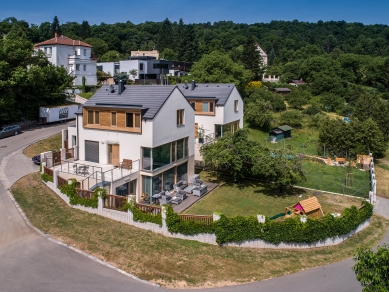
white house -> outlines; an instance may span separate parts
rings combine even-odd
[[[102,183],[109,182],[110,193],[118,195],[120,190],[126,190],[128,194],[135,194],[138,202],[142,194],[152,195],[156,192],[173,190],[173,184],[181,180],[188,180],[189,176],[194,174],[194,144],[193,126],[195,122],[194,110],[177,86],[126,86],[120,81],[118,85],[104,86],[77,112],[76,125],[63,132],[63,145],[74,149],[76,162],[91,165],[96,172],[89,170],[92,178],[103,176]],[[129,160],[133,163],[130,171],[119,167],[120,163]],[[111,171],[107,177],[102,174],[102,168],[110,167]]]
[[[76,77],[74,81],[74,85],[82,85],[82,77],[86,77],[86,85],[97,85],[96,64],[96,60],[92,58],[92,48],[90,45],[79,40],[74,40],[62,35],[58,36],[57,33],[54,38],[45,41],[37,44],[34,47],[35,50],[42,50],[46,55],[49,61],[56,66],[60,67],[61,66],[65,67],[69,74]]]
[[[239,128],[243,128],[243,101],[235,85],[236,84],[209,84],[205,83],[199,84],[193,81],[189,84],[179,84],[178,87],[190,103],[195,112],[194,134],[196,139],[195,152],[195,160],[202,160],[199,151],[199,147],[205,142],[222,137],[224,132],[233,132]]]
[[[257,49],[256,49],[259,53],[262,59],[263,65],[263,66],[267,66],[268,61],[268,57],[266,53],[259,45],[260,44],[256,44]]]

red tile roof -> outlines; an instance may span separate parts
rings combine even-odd
[[[74,40],[62,35],[61,36],[50,39],[34,45],[34,47],[39,48],[40,46],[49,45],[60,45],[75,46],[92,47],[92,46],[86,43],[79,40]]]

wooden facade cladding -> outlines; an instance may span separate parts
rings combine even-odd
[[[138,133],[142,133],[141,110],[133,109],[108,108],[99,108],[95,107],[91,108],[87,108],[83,107],[83,124],[84,128],[97,129],[107,130],[114,131],[120,131]],[[88,111],[99,111],[99,124],[92,124],[88,123]],[[126,127],[126,113],[132,113],[134,118],[139,116],[139,123],[133,123],[134,127]],[[112,113],[116,113],[116,125],[113,125],[112,120]],[[135,124],[139,125],[139,127],[135,127]]]
[[[194,106],[195,111],[195,115],[209,115],[213,116],[215,115],[215,111],[216,105],[215,101],[211,100],[202,100],[188,99],[189,102],[192,106],[192,103],[195,103],[195,108]],[[203,112],[203,102],[209,103],[208,104],[208,112]],[[209,110],[212,108],[212,111]]]

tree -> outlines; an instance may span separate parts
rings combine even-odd
[[[287,149],[268,149],[265,151],[260,152],[260,156],[256,158],[252,173],[262,176],[279,185],[279,192],[283,194],[283,187],[285,186],[292,185],[299,181],[304,180],[305,178],[303,171],[301,162],[298,155],[291,150]]]
[[[63,34],[62,33],[62,31],[57,16],[55,16],[51,25],[51,34],[53,38],[56,32],[59,35]]]
[[[178,60],[178,55],[172,50],[173,49],[167,48],[163,50],[159,57],[160,59],[171,60]]]
[[[112,50],[107,52],[102,56],[101,55],[100,61],[103,62],[117,62],[121,60],[121,55],[118,51]]]
[[[92,53],[98,58],[102,56],[108,51],[108,47],[107,43],[103,40],[99,38],[86,38],[88,39],[84,39],[84,42],[92,46]]]
[[[85,39],[90,37],[91,35],[91,29],[89,24],[88,21],[83,20],[81,25],[79,34],[82,39]]]
[[[280,121],[282,124],[286,124],[293,127],[300,127],[301,125],[302,120],[303,116],[300,110],[287,110],[281,114],[281,118]]]
[[[243,66],[235,63],[225,54],[218,51],[214,51],[209,54],[203,55],[199,62],[195,63],[192,67],[191,72],[191,78],[198,82],[213,83],[235,83],[238,87],[244,84],[250,79],[248,73],[245,71]]]
[[[358,281],[360,281],[364,292],[389,291],[389,246],[385,244],[382,247],[378,245],[376,253],[371,249],[365,249],[358,247],[357,253],[354,257],[354,261],[356,261],[356,264],[352,268],[356,275]]]
[[[223,134],[223,137],[219,138],[216,142],[203,145],[200,149],[201,154],[206,167],[212,170],[218,170],[232,174],[235,180],[250,174],[253,163],[255,161],[255,157],[261,149],[261,146],[256,142],[249,139],[249,133],[247,129],[239,129],[233,133],[228,132]]]
[[[263,129],[268,130],[270,126],[272,121],[274,120],[274,116],[272,110],[273,109],[271,104],[269,101],[265,101],[261,99],[257,99],[248,103],[245,110],[245,116],[251,127],[252,126],[257,127]]]
[[[113,76],[113,78],[115,82],[115,84],[119,84],[118,83],[120,80],[125,81],[126,84],[129,78],[128,73],[124,72],[120,72],[122,73],[118,73]]]
[[[253,77],[255,80],[259,80],[261,69],[263,66],[259,52],[256,46],[255,41],[252,35],[250,35],[247,39],[247,40],[243,47],[242,62],[243,63],[245,68],[249,70],[253,73]]]
[[[129,73],[133,78],[134,79],[135,79],[138,73],[138,69],[131,69],[129,72]]]
[[[161,51],[165,50],[163,49],[170,48],[170,50],[173,46],[173,34],[172,25],[169,19],[167,18],[163,21],[158,37],[158,49]]]
[[[287,97],[287,101],[290,106],[297,109],[300,109],[309,102],[310,98],[310,95],[308,91],[301,89],[294,89]]]

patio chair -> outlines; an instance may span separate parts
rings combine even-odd
[[[207,192],[207,185],[203,185],[203,186],[197,188],[193,190],[192,194],[195,196],[196,196],[200,197]]]
[[[160,206],[161,205],[167,204],[171,205],[171,200],[170,196],[169,199],[164,195],[162,195],[159,199]]]
[[[187,198],[187,194],[185,190],[178,190],[180,191],[176,192],[175,197],[182,198],[180,199],[185,200]]]
[[[75,164],[73,164],[73,174],[78,174],[78,172],[77,165]]]
[[[89,166],[84,166],[84,175],[90,174],[89,173]]]

